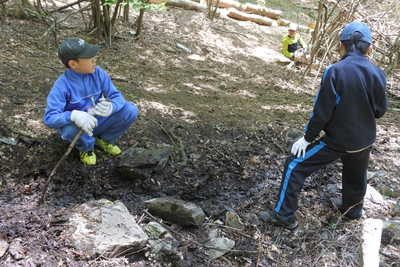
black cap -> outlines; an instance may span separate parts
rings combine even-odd
[[[61,60],[64,64],[66,64],[71,60],[80,59],[78,58],[84,59],[88,59],[94,57],[97,53],[101,46],[93,45],[91,45],[84,40],[80,38],[75,37],[71,37],[60,44],[58,51],[58,55]]]

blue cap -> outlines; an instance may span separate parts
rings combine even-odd
[[[347,24],[342,31],[340,37],[340,41],[343,41],[350,40],[352,34],[357,31],[361,33],[362,35],[361,41],[363,41],[370,44],[372,43],[372,37],[370,29],[365,23],[359,22],[352,22],[348,24]]]

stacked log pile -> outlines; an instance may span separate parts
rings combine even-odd
[[[255,22],[259,24],[268,26],[272,26],[273,22],[277,20],[283,16],[283,11],[276,10],[270,9],[264,6],[247,3],[245,4],[232,0],[221,0],[219,1],[213,0],[213,4],[215,7],[218,3],[218,9],[216,13],[220,15],[223,14],[228,17],[238,20]],[[202,11],[207,10],[207,2],[203,0],[165,0],[167,1],[159,0],[150,0],[150,4],[151,3],[159,4],[166,1],[166,5],[175,6],[181,7],[193,10]],[[308,32],[310,29],[306,26],[299,25],[299,30]],[[289,24],[277,24],[283,26],[288,26],[291,22],[286,21],[284,22]]]

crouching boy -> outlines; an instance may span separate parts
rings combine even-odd
[[[47,104],[44,116],[44,123],[49,127],[57,130],[57,132],[65,142],[71,143],[80,130],[84,131],[75,144],[75,148],[79,151],[80,159],[83,164],[90,165],[96,164],[96,157],[93,146],[97,145],[109,154],[116,155],[121,153],[120,148],[115,145],[115,140],[125,132],[137,118],[138,112],[136,105],[130,102],[126,102],[120,91],[117,90],[107,73],[96,65],[95,57],[101,46],[91,45],[79,38],[70,37],[59,45],[58,55],[67,69],[55,82],[47,98]]]

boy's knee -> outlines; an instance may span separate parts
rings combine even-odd
[[[134,103],[130,102],[127,102],[124,107],[123,109],[124,109],[125,118],[133,122],[137,119],[139,112],[138,108],[137,107]]]
[[[71,142],[78,133],[80,130],[80,128],[74,124],[68,124],[59,129],[57,129],[57,133],[65,140]]]
[[[137,107],[134,103],[130,102],[126,102],[125,104],[118,112],[111,115],[113,120],[132,123],[137,119],[139,112],[138,108]]]

